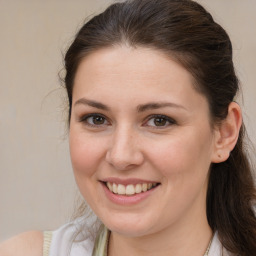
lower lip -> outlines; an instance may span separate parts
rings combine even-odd
[[[149,197],[151,194],[155,192],[159,185],[145,192],[140,193],[128,196],[115,194],[110,191],[103,182],[102,184],[101,182],[104,191],[108,199],[112,202],[116,204],[123,205],[132,205],[137,204]]]

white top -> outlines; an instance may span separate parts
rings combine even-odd
[[[89,233],[86,239],[82,232],[79,232],[81,228],[81,219],[72,222],[64,225],[58,229],[50,233],[48,232],[44,232],[44,256],[91,256],[93,250],[95,238],[91,237]]]
[[[45,231],[44,238],[44,256],[92,256],[95,240],[95,236],[93,239],[92,235],[87,235],[87,238],[85,238],[84,233],[78,233],[79,229],[81,229],[81,219],[73,222],[69,223],[50,233]],[[218,233],[216,232],[213,238],[209,252],[208,256],[227,256],[229,255],[223,247],[220,242],[218,238]]]

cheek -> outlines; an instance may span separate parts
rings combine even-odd
[[[74,172],[75,175],[84,176],[92,176],[95,172],[96,167],[100,160],[104,155],[104,152],[102,140],[93,138],[93,140],[88,136],[80,132],[80,133],[70,130],[69,142],[71,159]]]
[[[171,218],[175,219],[182,215],[185,212],[197,201],[201,208],[204,205],[207,187],[208,173],[210,165],[211,148],[211,140],[208,133],[203,134],[203,133],[192,132],[182,133],[182,136],[175,136],[167,141],[157,144],[153,151],[151,153],[151,157],[154,168],[160,172],[163,179],[162,181],[164,192],[161,209],[165,209],[166,213],[160,217],[168,221]],[[173,209],[177,209],[174,212]]]
[[[75,179],[78,187],[81,193],[84,198],[92,208],[99,203],[100,200],[97,196],[96,189],[98,182],[97,175],[97,171],[100,167],[101,162],[101,158],[104,157],[104,151],[102,145],[102,139],[91,139],[83,133],[79,132],[74,132],[71,128],[69,139],[71,160]]]
[[[192,131],[187,132],[185,131],[181,133],[181,136],[176,135],[169,139],[164,141],[159,141],[154,147],[154,151],[151,152],[151,157],[152,161],[157,169],[161,170],[164,177],[167,177],[171,175],[202,175],[202,171],[206,175],[208,171],[211,161],[212,144],[211,135],[208,130],[201,132],[190,130]]]

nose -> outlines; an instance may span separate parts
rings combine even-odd
[[[106,154],[106,161],[111,165],[117,170],[128,170],[136,167],[142,164],[144,160],[143,152],[141,150],[139,144],[139,139],[136,135],[136,131],[131,131],[133,130],[126,127],[121,128],[121,127],[112,134],[111,141]]]

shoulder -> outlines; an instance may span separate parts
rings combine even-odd
[[[42,256],[43,254],[43,233],[39,231],[29,231],[16,236],[0,244],[0,255],[3,256]]]

